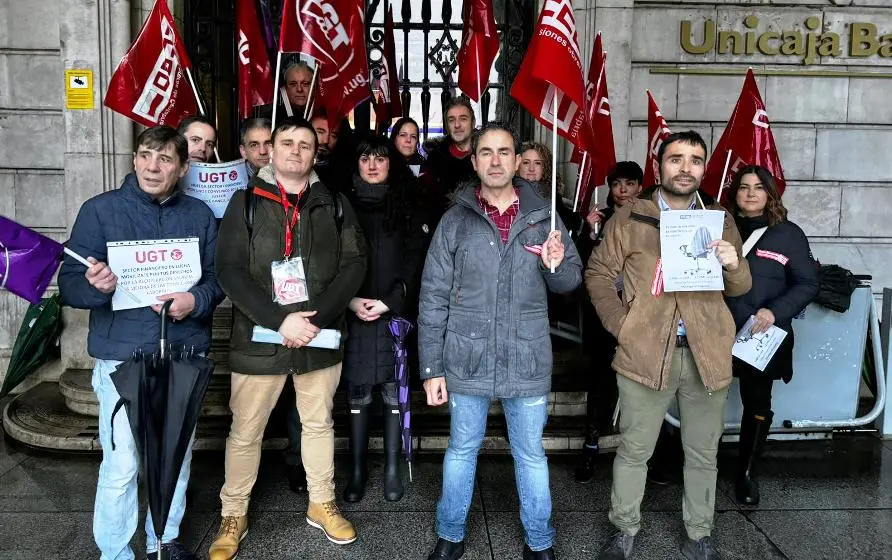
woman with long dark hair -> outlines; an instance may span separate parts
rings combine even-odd
[[[818,270],[812,259],[808,240],[803,231],[789,220],[774,178],[768,170],[760,166],[751,165],[743,168],[735,176],[730,186],[727,208],[734,217],[743,242],[743,252],[748,261],[752,277],[752,289],[745,295],[726,299],[739,331],[752,316],[755,320],[753,334],[765,332],[773,325],[787,332],[785,339],[763,372],[737,358],[733,359],[733,373],[739,380],[743,411],[740,434],[738,467],[736,479],[736,498],[739,503],[753,505],[759,504],[759,491],[755,476],[756,466],[771,426],[773,417],[771,395],[774,380],[783,379],[786,384],[792,379],[794,336],[791,320],[804,309],[819,292]]]
[[[354,175],[352,189],[346,195],[355,211],[367,243],[368,266],[364,282],[349,306],[343,375],[346,380],[350,419],[350,441],[352,469],[343,497],[348,503],[362,500],[367,479],[367,452],[373,387],[379,386],[384,404],[383,412],[385,461],[384,490],[386,501],[399,501],[404,492],[399,465],[401,434],[397,383],[394,377],[394,356],[388,323],[393,316],[413,317],[417,301],[418,282],[426,239],[426,232],[413,203],[410,171],[393,164],[399,156],[392,151],[389,139],[383,136],[371,136],[360,141],[356,151],[358,172]]]
[[[412,171],[413,175],[417,177],[420,172],[420,168],[424,161],[424,157],[418,152],[419,142],[419,127],[416,121],[409,117],[400,117],[393,126],[391,130],[390,140],[393,151],[401,156],[398,160],[400,166],[404,166]]]

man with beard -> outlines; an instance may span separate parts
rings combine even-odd
[[[477,178],[471,159],[471,140],[475,125],[475,117],[469,98],[464,95],[450,98],[445,107],[444,120],[447,136],[431,141],[425,146],[428,156],[421,168],[420,175],[422,190],[422,201],[428,208],[434,226],[451,203],[457,190],[465,183]]]
[[[349,124],[344,118],[338,127],[331,127],[325,109],[318,109],[312,117],[311,122],[319,141],[319,148],[314,169],[319,176],[321,181],[333,192],[342,192],[350,189],[352,185],[352,176],[356,169],[354,149],[351,139]]]
[[[253,177],[259,170],[269,164],[272,145],[271,136],[271,123],[269,119],[261,118],[251,118],[244,121],[240,138],[240,144],[239,148],[241,156],[246,160],[249,176]]]
[[[717,472],[716,453],[723,430],[724,405],[731,380],[731,350],[736,334],[735,323],[722,296],[741,296],[750,290],[751,278],[747,261],[741,257],[741,239],[732,216],[725,211],[723,236],[710,244],[723,268],[724,291],[663,292],[660,273],[660,216],[663,211],[705,208],[698,191],[706,166],[706,144],[695,131],[670,134],[658,150],[659,182],[616,211],[605,227],[604,239],[591,256],[585,275],[586,286],[604,327],[619,340],[612,366],[617,373],[621,417],[620,424],[621,439],[613,466],[613,482],[609,518],[615,528],[605,545],[599,560],[621,560],[630,558],[641,520],[640,510],[647,473],[647,462],[653,452],[663,419],[670,404],[677,399],[681,415],[681,435],[685,457],[683,515],[687,536],[682,546],[682,555],[689,560],[717,560],[721,558],[710,537],[713,527]],[[617,296],[615,279],[623,280],[623,298]],[[718,204],[710,204],[709,209],[723,210]]]
[[[548,416],[547,396],[551,388],[552,352],[549,331],[547,292],[570,293],[581,282],[581,262],[563,224],[557,220],[557,230],[551,232],[549,203],[539,196],[536,186],[515,176],[520,162],[520,142],[506,124],[490,123],[474,136],[472,161],[479,179],[459,190],[456,202],[444,215],[432,238],[422,278],[418,325],[420,369],[429,406],[449,404],[450,436],[443,466],[442,493],[437,505],[436,530],[439,538],[428,560],[456,560],[464,554],[465,527],[474,489],[477,456],[484,437],[491,400],[499,399],[506,417],[520,503],[520,515],[525,535],[524,560],[554,559],[549,473],[541,436]]]
[[[186,138],[188,146],[188,160],[190,163],[197,162],[206,163],[216,161],[215,151],[217,144],[217,133],[214,124],[206,117],[199,115],[193,115],[182,120],[177,130],[180,134]]]

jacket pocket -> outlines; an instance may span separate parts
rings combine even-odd
[[[550,329],[547,314],[534,317],[521,317],[517,328],[516,351],[516,366],[518,375],[524,379],[530,380],[544,378],[551,374],[551,356]]]
[[[444,344],[443,356],[444,368],[446,372],[451,373],[461,379],[469,379],[483,376],[485,372],[485,363],[484,359],[489,331],[489,322],[465,317],[450,317],[447,327]]]

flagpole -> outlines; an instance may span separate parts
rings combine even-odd
[[[556,205],[557,189],[556,185],[557,181],[557,112],[558,108],[557,97],[557,89],[552,86],[553,90],[553,110],[552,121],[553,127],[552,150],[552,175],[551,198],[551,232],[555,231],[556,227]],[[551,273],[555,273],[556,267],[553,259],[550,262],[550,269]]]
[[[314,101],[314,92],[316,84],[319,67],[320,63],[317,61],[314,68],[313,76],[311,80],[310,89],[307,102],[304,109],[304,119],[307,119],[309,116],[308,112],[311,107],[311,105]]]
[[[281,65],[282,51],[278,49],[277,55],[276,68],[273,103],[272,120],[271,124],[273,131],[276,125],[277,109],[277,95],[279,90],[280,70]]]
[[[89,269],[94,265],[79,254],[75,252],[67,247],[63,247],[64,253]],[[119,291],[128,297],[136,303],[140,303],[140,299],[124,286],[119,284],[120,285],[116,285],[116,291]]]
[[[728,149],[726,160],[723,172],[716,202],[721,205],[721,198],[725,185],[726,181],[725,180],[728,170],[732,153],[732,150]]]
[[[203,116],[207,116],[206,112],[201,102],[195,82],[191,72],[191,68],[185,67],[186,75],[194,95],[199,112]],[[220,157],[216,145],[214,148],[214,153],[218,163],[222,161]]]
[[[583,150],[583,158],[581,163],[579,167],[579,173],[577,179],[576,193],[574,199],[573,212],[577,212],[578,208],[579,198],[582,186],[582,182],[584,174],[583,172],[588,158],[588,152]]]

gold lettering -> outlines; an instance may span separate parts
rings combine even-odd
[[[840,45],[840,38],[837,33],[827,32],[821,36],[821,41],[818,50],[820,56],[829,57],[839,57],[842,53]]]
[[[747,31],[745,35],[746,39],[746,54],[751,55],[757,54],[756,45],[756,33],[753,31]],[[751,30],[757,28],[759,20],[756,16],[751,15],[744,18],[744,25]]]
[[[780,34],[776,32],[768,31],[759,36],[758,45],[759,52],[765,55],[778,55],[779,51],[778,47],[773,47],[769,45],[769,41],[777,40],[780,38]]]
[[[701,55],[707,53],[713,49],[715,44],[715,24],[710,18],[704,22],[703,31],[704,36],[702,45],[695,45],[693,42],[692,23],[689,19],[681,21],[680,36],[682,49],[689,54]]]
[[[892,34],[888,34],[881,37],[883,44],[879,52],[879,55],[884,58],[892,58]]]
[[[803,62],[808,65],[814,64],[816,60],[817,50],[817,42],[818,36],[813,31],[819,27],[820,23],[819,18],[813,16],[808,18],[805,23],[806,27],[813,32],[811,32],[806,34],[806,55]]]
[[[722,31],[719,33],[718,46],[718,54],[726,54],[729,52],[733,52],[733,54],[743,54],[744,50],[743,39],[740,33],[735,31]]]
[[[796,31],[785,31],[783,34],[783,43],[780,50],[783,55],[805,55],[805,50],[803,44],[802,37],[800,33]]]
[[[855,57],[869,57],[877,54],[879,47],[879,43],[877,39],[877,29],[876,25],[869,23],[851,23],[850,56]]]

